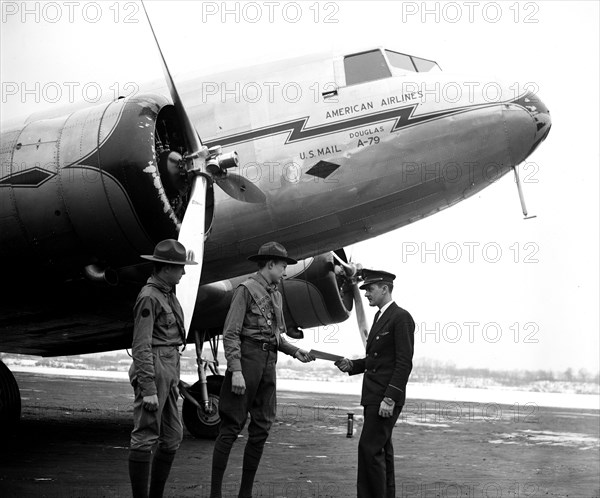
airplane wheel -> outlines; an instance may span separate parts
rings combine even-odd
[[[0,431],[13,427],[19,422],[21,410],[21,399],[18,385],[13,375],[6,365],[0,361]]]
[[[224,377],[219,375],[212,375],[207,377],[207,388],[209,400],[211,407],[211,413],[207,414],[203,409],[199,409],[192,403],[184,398],[182,413],[185,426],[190,433],[196,438],[211,439],[215,439],[218,434],[220,420],[219,411],[219,396]],[[198,380],[189,390],[190,394],[201,403],[201,384]]]

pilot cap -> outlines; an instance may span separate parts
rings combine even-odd
[[[364,282],[358,287],[362,290],[367,288],[370,284],[379,283],[386,283],[393,284],[393,282],[396,277],[394,274],[384,271],[374,270],[369,270],[365,269],[362,271]]]

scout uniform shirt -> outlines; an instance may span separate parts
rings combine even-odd
[[[259,271],[236,288],[224,326],[223,333],[223,342],[229,371],[241,371],[241,350],[240,345],[242,337],[247,337],[252,340],[270,343],[286,354],[293,356],[299,349],[286,341],[280,334],[287,332],[283,317],[281,293],[277,289],[277,285],[269,284]]]
[[[152,275],[138,295],[134,309],[134,330],[132,348],[133,363],[129,372],[131,383],[139,385],[143,396],[149,396],[157,394],[155,379],[155,364],[153,356],[153,348],[164,347],[176,348],[185,343],[185,332],[183,318],[183,312],[171,286],[155,275]],[[179,379],[179,370],[175,371],[175,364],[168,375],[176,378],[175,385]],[[176,357],[177,368],[179,364],[179,355],[177,352]]]

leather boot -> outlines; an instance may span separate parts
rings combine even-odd
[[[213,454],[211,478],[211,483],[210,498],[222,498],[222,486],[224,474],[225,473],[231,449],[231,445],[222,443],[221,441],[217,440],[214,447]]]
[[[163,496],[165,485],[169,475],[174,457],[175,457],[175,452],[169,452],[159,449],[156,452],[152,464],[152,469],[150,481],[150,487],[149,498],[162,498]]]
[[[149,451],[130,450],[129,455],[129,474],[131,483],[133,498],[148,498],[148,480],[150,472],[151,459],[152,455]]]

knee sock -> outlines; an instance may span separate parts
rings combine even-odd
[[[223,477],[227,466],[228,460],[232,445],[227,444],[217,440],[214,447],[213,454],[211,480],[211,487],[210,498],[221,498],[222,494],[222,489]]]
[[[156,452],[152,464],[149,498],[162,498],[166,482],[169,475],[173,460],[175,456],[175,451],[171,452],[165,451],[159,448]]]
[[[256,473],[261,459],[263,447],[258,448],[249,444],[247,444],[245,448],[243,460],[242,477],[238,498],[251,498],[252,496],[253,485]]]
[[[129,455],[129,473],[132,489],[133,498],[148,498],[148,480],[150,469],[151,452],[147,451],[130,450]]]

